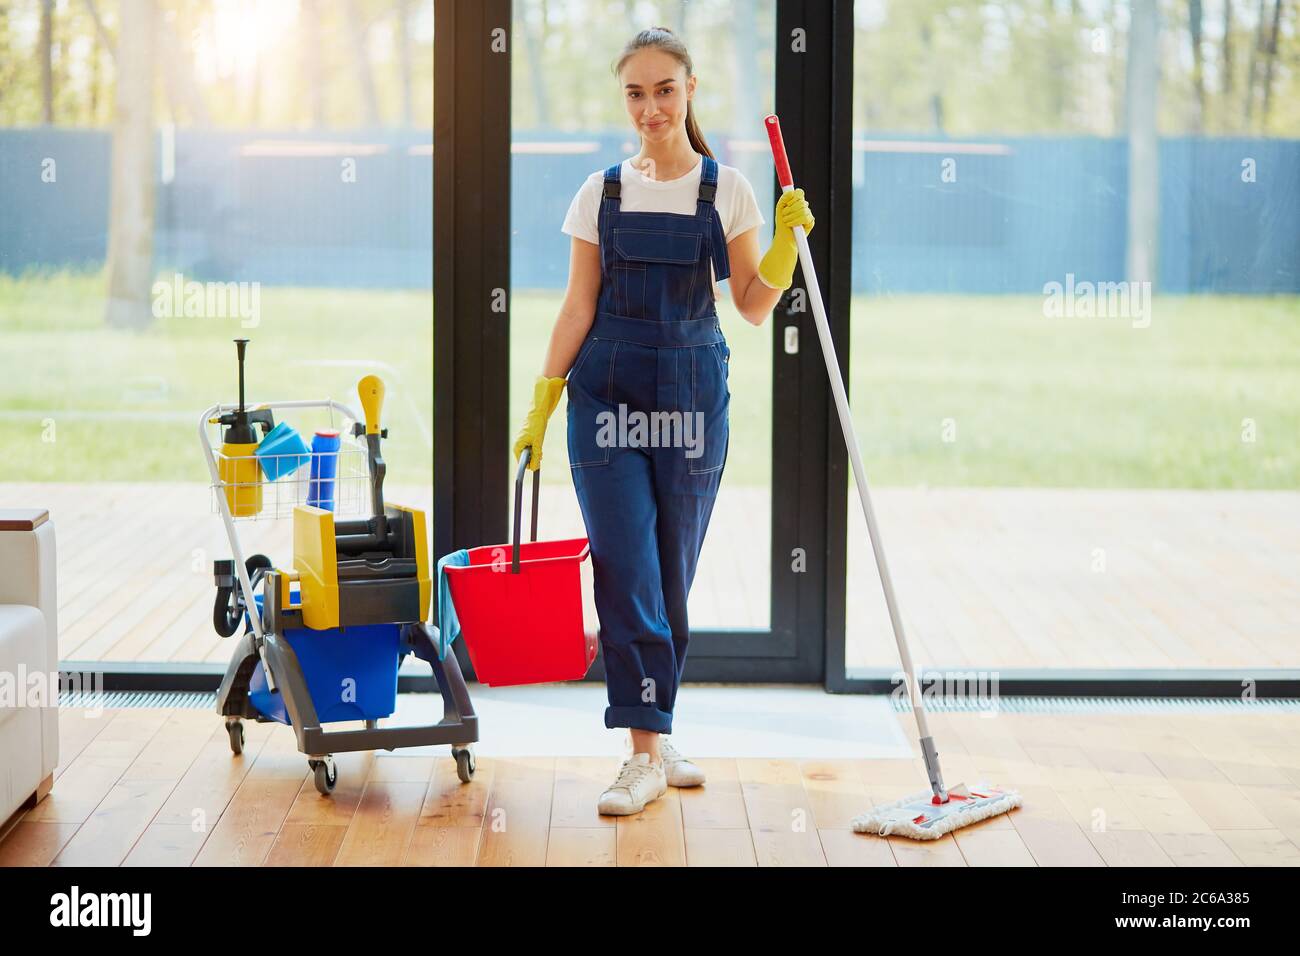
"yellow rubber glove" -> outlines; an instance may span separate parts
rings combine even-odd
[[[517,462],[525,447],[532,447],[527,469],[535,471],[539,469],[542,458],[542,450],[546,428],[549,418],[557,406],[567,380],[563,377],[549,378],[539,375],[534,383],[533,402],[513,447],[514,456]]]
[[[810,233],[814,225],[814,220],[802,189],[797,188],[782,195],[775,209],[775,226],[772,245],[762,259],[759,266],[759,276],[772,288],[787,289],[792,285],[794,271],[798,258],[798,251],[793,232],[794,225],[802,225],[806,233]]]

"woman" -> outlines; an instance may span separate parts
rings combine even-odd
[[[530,468],[539,468],[546,423],[568,383],[568,445],[572,477],[589,537],[609,703],[604,725],[629,728],[633,753],[598,802],[601,814],[633,814],[674,786],[700,785],[705,775],[666,742],[688,644],[687,599],[728,452],[729,352],[717,315],[718,281],[728,278],[737,309],[751,325],[760,326],[791,283],[797,255],[792,228],[813,228],[813,217],[800,189],[783,195],[776,207],[773,244],[760,261],[757,227],[764,221],[749,183],[736,169],[718,164],[702,137],[691,106],[698,82],[682,40],[664,27],[642,31],[629,42],[614,65],[629,119],[641,138],[636,156],[589,177],[571,203],[562,231],[572,236],[569,280],[528,416],[514,446],[515,458],[530,447]]]

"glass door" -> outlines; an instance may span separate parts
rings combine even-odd
[[[775,193],[774,173],[761,118],[774,108],[776,0],[641,3],[636,5],[598,0],[516,0],[513,5],[511,117],[510,433],[501,457],[503,467],[514,467],[508,448],[531,400],[531,383],[540,370],[566,287],[572,238],[560,230],[571,202],[587,176],[633,155],[640,147],[612,67],[626,43],[650,24],[666,26],[682,38],[692,54],[698,84],[693,106],[701,132],[720,164],[736,168],[751,184],[765,222],[758,227],[761,248],[770,242]],[[795,628],[795,584],[787,542],[778,540],[784,515],[799,507],[797,494],[774,461],[777,435],[797,432],[794,404],[782,401],[774,318],[756,327],[737,313],[727,281],[717,308],[730,349],[730,443],[721,485],[690,598],[692,679],[792,679],[800,650]],[[586,536],[570,475],[563,401],[551,420],[544,454],[539,537]]]
[[[1300,117],[1283,108],[1281,73],[1253,65],[1278,56],[1255,46],[1264,4],[1218,3],[1219,14],[1170,0],[1144,5],[1047,4],[1032,17],[1012,17],[997,4],[881,0],[856,5],[853,77],[853,233],[850,391],[913,655],[934,676],[1000,673],[1002,688],[1039,679],[1074,693],[1121,693],[1137,684],[1166,693],[1253,693],[1257,682],[1300,665],[1296,576],[1280,570],[1296,556],[1300,463],[1295,379]],[[846,481],[848,536],[845,676],[849,684],[896,670],[898,658],[852,481]]]

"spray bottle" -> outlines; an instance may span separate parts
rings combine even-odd
[[[258,514],[262,508],[262,489],[259,463],[255,453],[260,442],[256,435],[255,425],[261,425],[264,437],[274,426],[272,411],[268,408],[248,412],[245,405],[244,362],[248,339],[236,339],[238,366],[239,402],[237,409],[222,415],[214,421],[226,427],[219,465],[219,474],[232,517],[244,517]]]

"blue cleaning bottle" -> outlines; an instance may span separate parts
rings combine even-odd
[[[335,481],[337,474],[338,456],[341,445],[340,433],[336,430],[328,429],[318,429],[313,439],[307,505],[330,511],[335,510]]]

